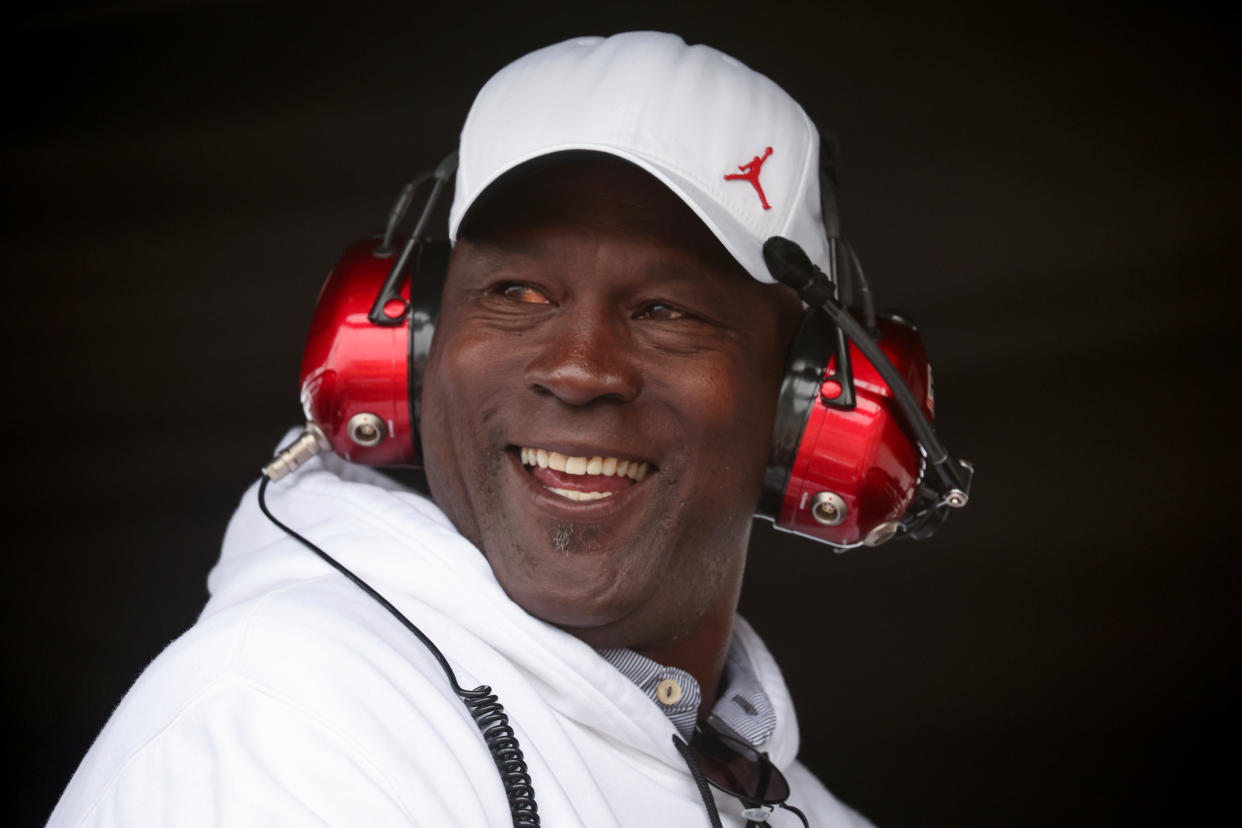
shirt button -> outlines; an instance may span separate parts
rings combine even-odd
[[[657,697],[660,702],[666,706],[670,706],[674,705],[681,700],[683,693],[682,687],[678,682],[671,678],[666,678],[659,683],[657,687]]]

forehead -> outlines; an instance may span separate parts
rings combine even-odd
[[[632,238],[646,243],[654,255],[694,260],[727,281],[748,285],[757,284],[683,201],[650,174],[621,159],[599,153],[572,152],[531,161],[500,178],[471,207],[460,228],[459,238],[514,252],[540,253],[540,247],[555,243],[557,237],[589,237],[599,234]]]

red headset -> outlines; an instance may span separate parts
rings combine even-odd
[[[793,258],[765,255],[774,276],[800,290],[808,305],[788,356],[778,402],[771,452],[756,513],[782,529],[842,548],[878,545],[899,534],[923,539],[935,531],[951,509],[967,504],[973,468],[947,454],[930,431],[934,413],[931,367],[916,328],[898,315],[874,315],[868,290],[856,257],[840,237],[835,199],[835,153],[829,141],[823,154],[827,162],[822,186],[825,224],[830,244],[830,274],[821,274],[792,242],[779,241],[796,249]],[[353,462],[370,465],[420,465],[418,426],[422,378],[448,264],[449,242],[427,240],[427,225],[456,168],[456,153],[405,187],[390,214],[385,235],[353,243],[327,277],[314,312],[301,369],[301,399],[308,422],[307,432],[264,470],[276,479],[319,450],[331,450]],[[414,230],[397,252],[396,231],[417,192],[430,182],[431,191]],[[862,309],[852,309],[855,292]]]

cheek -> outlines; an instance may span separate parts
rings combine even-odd
[[[678,386],[669,386],[668,395],[680,409],[684,436],[698,487],[719,492],[721,497],[744,501],[757,498],[769,449],[779,381],[754,365],[732,363],[690,373]]]
[[[447,390],[452,386],[445,382],[440,366],[439,355],[433,347],[427,363],[420,403],[419,437],[421,442],[422,460],[432,498],[466,536],[458,517],[464,512],[464,487],[459,467],[452,450],[455,441],[451,427],[452,420],[447,415],[453,405]]]
[[[450,323],[438,330],[429,355],[423,401],[429,417],[436,417],[448,427],[461,429],[462,421],[476,418],[482,410],[476,406],[497,405],[493,398],[505,391],[502,379],[511,374],[505,360],[513,352],[495,337],[473,329],[468,325]]]
[[[420,437],[422,441],[425,470],[433,498],[465,536],[478,543],[478,532],[474,514],[472,491],[476,493],[480,483],[489,481],[494,473],[487,468],[489,463],[496,464],[488,440],[488,412],[497,411],[501,404],[496,398],[499,386],[493,373],[498,372],[498,363],[466,335],[441,328],[429,354],[421,402]]]

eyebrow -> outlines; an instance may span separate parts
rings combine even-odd
[[[486,253],[532,255],[543,252],[547,247],[546,243],[535,240],[525,235],[510,237],[492,235],[484,238],[464,238],[468,243]]]
[[[706,287],[710,289],[724,289],[728,287],[729,276],[717,268],[707,267],[698,267],[690,268],[677,264],[673,264],[660,259],[648,268],[649,273],[667,283],[679,284],[683,283]]]
[[[547,252],[548,245],[544,242],[528,238],[493,238],[482,239],[468,238],[460,239],[469,243],[471,250],[471,254],[494,266],[503,263],[507,258],[517,257],[525,259],[537,258]]]
[[[646,272],[668,284],[690,284],[705,287],[711,290],[729,289],[738,279],[751,280],[751,276],[743,270],[734,271],[726,267],[715,267],[705,263],[696,263],[693,267],[683,263],[675,263],[664,257],[657,257],[645,265]],[[538,258],[548,253],[551,246],[546,240],[517,235],[519,236],[492,236],[479,239],[465,239],[472,246],[472,253],[490,263],[501,263],[506,257]]]

